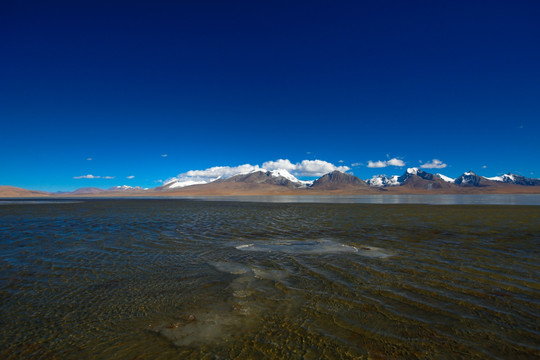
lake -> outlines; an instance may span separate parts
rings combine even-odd
[[[0,358],[135,359],[240,359],[263,358],[310,359],[527,359],[540,357],[540,198],[536,196],[451,197],[375,197],[308,198],[134,199],[0,201],[0,295],[1,301]]]

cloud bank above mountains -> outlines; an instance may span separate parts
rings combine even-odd
[[[269,170],[274,170],[285,169],[295,176],[306,177],[319,177],[330,172],[337,170],[345,172],[351,169],[347,166],[337,166],[331,163],[321,160],[304,160],[301,162],[293,164],[288,160],[284,159],[280,159],[276,161],[270,161],[263,163],[262,168]]]
[[[257,165],[245,164],[233,167],[229,166],[219,166],[208,168],[204,170],[192,170],[179,174],[177,177],[171,178],[164,182],[165,184],[172,181],[176,181],[194,184],[200,184],[210,182],[220,178],[227,178],[238,174],[247,173],[260,170],[266,170],[270,171],[277,170],[286,170],[296,177],[319,177],[327,173],[337,170],[345,172],[351,169],[347,166],[337,166],[329,162],[321,160],[304,160],[300,162],[294,163],[287,159],[277,159],[279,160],[263,162],[262,166]]]
[[[336,170],[343,172],[349,172],[352,167],[364,166],[368,168],[376,169],[390,167],[401,168],[407,165],[405,161],[396,157],[391,158],[387,154],[387,160],[371,161],[371,160],[366,163],[354,163],[350,166],[342,165],[343,161],[341,160],[336,164],[322,160],[304,160],[294,163],[287,159],[279,159],[271,161],[267,161],[260,164],[244,164],[236,166],[215,166],[200,170],[190,170],[169,178],[165,181],[157,180],[160,184],[167,185],[175,182],[174,187],[181,187],[185,186],[209,183],[218,179],[225,179],[240,174],[245,174],[256,171],[279,171],[287,177],[291,175],[301,181],[317,178]],[[433,159],[424,163],[420,162],[419,168],[430,169],[441,169],[447,167],[447,164],[438,159]],[[115,179],[115,176],[103,176],[88,174],[89,175],[74,176],[73,179]],[[133,175],[122,176],[130,180],[136,177]],[[160,155],[164,157],[167,155]]]

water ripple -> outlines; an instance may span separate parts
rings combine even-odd
[[[0,358],[257,358],[435,358],[439,359],[532,358],[540,356],[539,303],[540,208],[536,206],[452,206],[258,203],[164,200],[105,200],[74,203],[28,204],[3,204],[0,208],[0,293],[2,322],[8,326],[0,327]]]

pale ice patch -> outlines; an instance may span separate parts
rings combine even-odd
[[[386,258],[392,256],[392,254],[388,252],[383,249],[371,246],[359,246],[358,248],[357,246],[358,252],[358,254],[366,257],[379,258]]]
[[[247,244],[236,245],[235,248],[239,250],[245,251],[274,252],[292,254],[326,254],[355,253],[364,256],[382,258],[392,255],[382,249],[370,246],[364,246],[358,247],[342,244],[333,240],[322,239],[320,240],[278,240],[260,241]]]

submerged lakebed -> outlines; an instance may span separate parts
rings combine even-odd
[[[227,201],[172,199],[137,199],[57,201],[6,201],[0,205],[0,295],[1,301],[0,358],[56,358],[99,359],[151,358],[160,359],[180,358],[403,359],[427,358],[448,359],[505,359],[532,358],[540,356],[540,283],[540,205],[447,205],[402,203],[320,202],[298,202],[291,199],[275,202],[252,198],[247,201]],[[530,197],[520,197],[525,204],[530,204]]]

